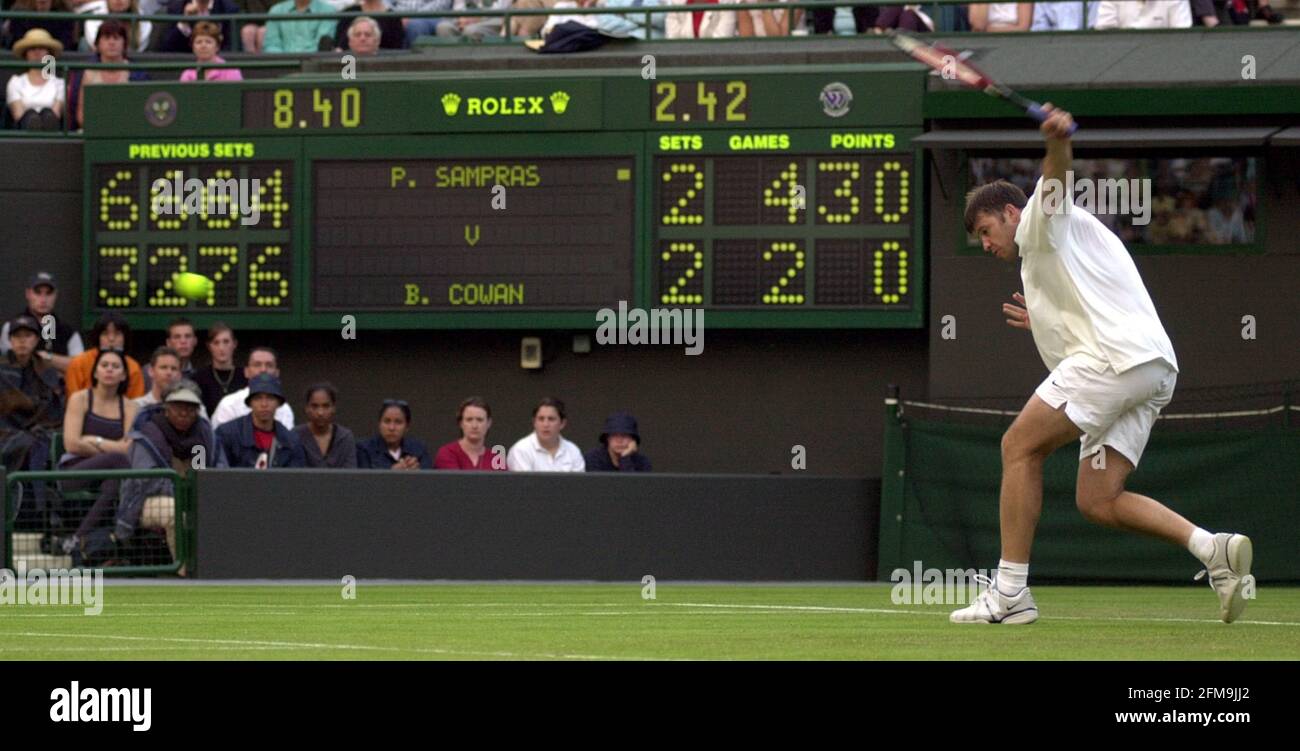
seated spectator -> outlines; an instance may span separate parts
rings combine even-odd
[[[363,14],[361,17],[340,19],[335,29],[335,37],[340,51],[356,51],[349,37],[352,27],[357,26],[363,19],[368,19],[375,27],[375,48],[394,49],[402,49],[405,45],[405,31],[401,19],[389,12],[385,0],[363,0],[358,4],[353,4],[345,8],[342,12],[355,12]],[[374,52],[367,52],[362,54],[374,54]]]
[[[286,467],[304,467],[305,461],[302,447],[293,431],[277,421],[277,410],[286,404],[286,400],[278,377],[268,372],[251,376],[246,399],[248,413],[217,428],[215,438],[218,448],[218,466],[264,469]]]
[[[137,416],[132,425],[132,430],[137,430],[142,423],[151,418],[153,412],[161,408],[164,396],[171,387],[183,379],[180,354],[171,347],[164,345],[155,349],[149,363],[152,380],[151,389],[146,395],[134,400],[138,410]],[[199,408],[199,415],[204,421],[209,420],[205,407],[200,403]]]
[[[690,13],[665,13],[665,36],[670,39],[713,38],[728,38],[736,36],[737,25],[740,12],[731,10],[709,10],[708,6],[740,4],[741,0],[667,0],[666,5],[696,6]]]
[[[601,445],[589,450],[584,457],[586,471],[591,472],[647,472],[651,471],[651,461],[643,454],[639,453],[640,438],[636,418],[627,412],[618,412],[607,417],[599,440]]]
[[[160,52],[185,53],[192,53],[191,37],[193,30],[193,23],[202,20],[203,16],[232,14],[239,13],[239,7],[231,0],[170,0],[166,8],[166,13],[172,15],[182,15],[194,17],[194,22],[177,22],[164,32],[159,48]],[[233,22],[221,22],[222,49],[230,51],[233,32]]]
[[[305,413],[307,422],[294,428],[294,432],[304,451],[305,466],[316,468],[357,468],[357,451],[355,437],[351,431],[335,422],[337,398],[337,390],[330,383],[319,383],[310,387],[306,393]]]
[[[401,400],[389,399],[382,403],[379,421],[379,434],[357,443],[357,468],[369,469],[416,470],[433,468],[432,458],[422,441],[407,436],[411,422],[411,411],[407,402]]]
[[[648,38],[653,30],[663,31],[662,14],[652,15],[650,27],[645,27],[645,14],[633,12],[628,14],[612,12],[624,7],[634,11],[639,7],[654,7],[660,5],[657,0],[584,0],[575,3],[570,0],[559,0],[552,7],[558,11],[569,8],[578,7],[588,8],[597,7],[609,8],[611,12],[598,14],[576,14],[558,13],[547,17],[540,33],[541,38],[545,40],[563,23],[575,22],[613,37]]]
[[[222,44],[221,28],[218,24],[207,21],[195,23],[191,36],[191,42],[197,63],[225,63],[225,59],[217,54]],[[237,68],[205,68],[203,81],[243,81],[242,72]],[[197,68],[190,68],[182,72],[179,81],[184,82],[193,82],[198,80]],[[191,335],[193,335],[193,328],[191,324]],[[196,344],[198,337],[193,337]]]
[[[7,323],[8,350],[0,358],[0,464],[10,472],[25,469],[44,469],[48,468],[51,433],[60,426],[63,416],[63,388],[60,375],[56,369],[35,355],[40,341],[40,323],[30,316],[19,316]]]
[[[803,21],[803,10],[765,9],[761,10],[737,10],[736,15],[736,24],[738,36],[747,37],[766,37],[789,36],[793,29],[799,28]],[[758,2],[761,0],[742,0],[742,2]],[[788,17],[793,11],[793,21]]]
[[[562,401],[549,397],[542,400],[534,410],[533,419],[534,431],[518,441],[512,446],[507,455],[508,468],[512,471],[535,471],[580,472],[586,471],[582,453],[575,444],[563,438],[561,433],[567,425],[565,407]]]
[[[436,35],[436,30],[439,23],[449,21],[449,19],[435,17],[413,18],[402,17],[402,22],[405,29],[406,46],[411,48],[420,36],[427,36]],[[450,11],[452,6],[452,0],[393,0],[392,4],[394,12],[427,12]]]
[[[130,335],[130,326],[121,314],[114,312],[108,312],[101,315],[92,328],[89,339],[97,345],[70,360],[65,376],[67,387],[67,393],[71,394],[91,387],[93,370],[100,349],[115,349],[124,352],[128,346]],[[125,396],[132,399],[142,396],[147,392],[141,367],[132,357],[126,356],[128,380]]]
[[[526,16],[511,16],[510,35],[513,38],[531,38],[537,35],[546,24],[549,16],[543,15],[530,15]],[[557,4],[557,0],[513,0],[511,8],[515,10],[539,10],[545,8],[554,8]]]
[[[379,24],[372,18],[368,16],[362,16],[353,20],[351,25],[341,38],[347,51],[359,56],[365,56],[374,55],[378,53],[382,33]]]
[[[126,436],[138,410],[134,401],[124,398],[127,385],[127,369],[125,355],[119,350],[101,349],[97,351],[93,370],[91,387],[70,393],[63,423],[63,437],[64,454],[59,461],[59,468],[85,470],[120,469],[127,467],[126,456],[130,443]]]
[[[23,18],[5,20],[4,25],[7,30],[6,36],[12,40],[20,40],[33,30],[39,28],[60,42],[62,50],[75,50],[77,45],[77,22],[70,19]],[[17,0],[9,10],[16,12],[36,13],[71,12],[64,0]]]
[[[922,10],[920,5],[894,5],[892,6],[879,6],[879,12],[871,30],[877,32],[887,29],[898,29],[913,32],[930,32],[934,30],[934,21]]]
[[[1192,17],[1188,0],[1150,0],[1143,2],[1101,0],[1097,12],[1096,29],[1137,29],[1188,28],[1192,27]]]
[[[1254,19],[1264,20],[1270,25],[1283,24],[1285,19],[1272,8],[1269,0],[1257,0],[1257,5],[1254,15]],[[1234,15],[1234,24],[1248,24],[1250,15],[1249,6],[1245,0],[1231,0],[1227,5],[1230,13]],[[1247,21],[1235,20],[1245,15]]]
[[[92,0],[79,6],[78,12],[93,14],[124,14],[141,15],[139,0]],[[150,21],[136,19],[127,24],[127,37],[130,41],[126,48],[139,52],[147,51],[152,33],[152,25]],[[98,33],[104,21],[96,20],[89,20],[84,23],[82,38],[82,45],[88,47],[93,44],[97,49]],[[108,19],[119,24],[125,24],[121,20]]]
[[[265,20],[249,20],[241,22],[240,32],[241,48],[245,53],[258,53],[262,51],[266,31]],[[266,14],[274,4],[274,0],[236,0],[241,12],[251,14]]]
[[[194,325],[188,318],[178,317],[171,320],[168,324],[165,344],[177,352],[181,359],[181,373],[183,378],[192,380],[196,372],[192,360],[194,351],[197,347],[198,339]]]
[[[272,20],[268,21],[263,42],[263,53],[305,53],[333,49],[336,20],[330,19],[315,19],[300,21],[290,21]],[[271,7],[269,13],[275,16],[300,16],[335,12],[334,8],[320,0],[283,0]]]
[[[6,103],[15,124],[21,130],[57,130],[61,128],[65,105],[65,81],[57,77],[45,78],[41,61],[48,55],[58,56],[63,50],[63,44],[52,37],[43,29],[36,28],[27,32],[13,47],[16,57],[33,65],[28,70],[17,73],[9,78],[6,89]]]
[[[223,398],[233,392],[247,386],[248,380],[242,369],[237,368],[235,364],[235,354],[238,344],[232,328],[223,322],[217,321],[211,324],[207,331],[206,343],[211,363],[197,371],[193,380],[200,386],[205,409],[210,413],[214,413]]]
[[[480,397],[469,397],[462,402],[458,410],[457,424],[461,432],[461,439],[446,444],[438,449],[434,464],[435,469],[502,471],[507,469],[504,457],[497,457],[486,443],[486,436],[492,424],[490,406]]]
[[[463,16],[456,19],[444,19],[436,27],[436,34],[441,37],[448,38],[464,37],[478,41],[488,36],[502,36],[503,17]],[[510,0],[453,0],[453,11],[504,10],[510,6]]]
[[[19,315],[29,316],[40,324],[47,315],[54,321],[53,338],[38,337],[38,344],[35,354],[61,373],[66,370],[72,356],[80,354],[84,349],[80,334],[56,315],[54,311],[58,295],[54,277],[47,272],[41,271],[29,278],[25,293],[27,306]],[[0,329],[0,355],[9,352],[9,325],[7,321]]]
[[[969,22],[973,32],[1012,32],[1029,30],[1033,20],[1033,3],[990,3],[986,4],[972,4],[968,6]]]
[[[129,47],[130,31],[128,26],[122,22],[110,19],[104,22],[96,30],[95,45],[95,60],[99,62],[120,64],[129,62],[124,51]],[[94,84],[110,84],[125,83],[133,79],[131,70],[88,69],[75,77],[76,100],[69,99],[76,102],[75,119],[76,127],[84,127],[84,103],[85,87]],[[148,76],[137,76],[133,80],[141,80]]]
[[[1056,31],[1081,30],[1095,27],[1098,7],[1098,2],[1088,2],[1088,17],[1085,25],[1083,14],[1083,3],[1076,1],[1063,2],[1038,2],[1034,4],[1031,31]]]
[[[249,386],[232,392],[221,400],[212,414],[212,423],[215,431],[226,423],[240,418],[250,413],[247,401],[249,393]],[[253,348],[250,353],[248,362],[243,371],[251,387],[252,379],[261,374],[268,374],[278,379],[280,374],[276,352],[268,347],[261,346]],[[291,407],[282,402],[275,414],[276,420],[290,431],[294,426],[294,419]]]
[[[192,381],[180,380],[170,386],[164,395],[164,404],[130,432],[131,446],[128,455],[130,469],[172,469],[185,478],[196,465],[196,457],[206,457],[203,465],[219,456],[210,426],[198,415],[201,408],[198,387]],[[101,495],[82,522],[74,536],[64,547],[74,555],[74,565],[82,565],[90,557],[88,548],[115,548],[131,538],[137,528],[163,528],[173,560],[176,554],[175,523],[176,515],[173,482],[166,478],[130,478],[120,482],[120,498]],[[111,516],[115,517],[112,529],[101,529]],[[101,560],[112,556],[101,553],[97,558]],[[106,538],[106,545],[96,538]]]

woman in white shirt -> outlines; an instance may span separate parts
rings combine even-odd
[[[758,36],[762,37],[775,36],[789,36],[792,30],[800,28],[803,22],[803,10],[764,9],[760,10],[737,11],[736,20],[738,35],[744,37]],[[773,0],[746,0],[750,2],[770,2]],[[788,17],[791,12],[794,12],[793,25]]]
[[[664,14],[665,36],[669,39],[716,38],[728,38],[735,37],[738,12],[719,8],[736,4],[739,0],[719,0],[715,3],[707,2],[690,2],[690,0],[668,0],[660,4],[681,6],[689,8],[690,12],[673,13]]]
[[[124,14],[141,15],[139,0],[91,0],[78,8],[78,12],[93,14]],[[130,36],[136,50],[142,52],[147,50],[152,32],[151,22],[147,20],[133,20],[129,22],[130,28]],[[99,20],[87,20],[84,25],[82,44],[86,49],[92,49],[97,38],[97,33],[103,21]]]
[[[1026,31],[1030,29],[1033,18],[1033,3],[992,3],[990,4],[972,4],[968,6],[969,21],[973,32],[1003,32]]]
[[[63,45],[43,29],[37,28],[27,32],[13,47],[16,56],[34,65],[29,70],[15,74],[9,79],[6,89],[6,103],[17,128],[31,130],[60,130],[65,104],[65,81],[55,76],[45,77],[41,62],[47,55],[56,56],[63,51]]]
[[[585,460],[579,448],[560,434],[567,425],[565,407],[562,401],[549,397],[542,400],[534,410],[533,421],[534,431],[515,443],[507,454],[507,465],[510,471],[585,472]]]

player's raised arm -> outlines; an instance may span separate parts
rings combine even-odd
[[[1049,103],[1045,103],[1042,109],[1050,115],[1041,125],[1040,129],[1046,140],[1046,153],[1042,170],[1044,180],[1056,179],[1064,184],[1067,172],[1072,164],[1072,148],[1070,140],[1070,134],[1073,123],[1073,119],[1069,112],[1055,107]]]

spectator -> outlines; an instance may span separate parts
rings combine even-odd
[[[128,461],[131,469],[173,469],[184,478],[196,465],[195,459],[205,457],[198,466],[204,466],[210,456],[215,464],[218,453],[210,425],[198,414],[202,408],[197,385],[187,380],[180,380],[170,386],[164,395],[164,404],[131,431]],[[130,478],[120,482],[120,502],[113,496],[101,495],[79,526],[76,534],[64,547],[73,553],[74,565],[106,559],[112,555],[91,554],[90,549],[106,547],[96,538],[106,538],[110,550],[129,540],[138,527],[164,529],[172,559],[176,557],[174,489],[171,480],[164,478]],[[112,529],[100,530],[116,505],[115,523]]]
[[[45,77],[41,62],[47,55],[58,56],[64,49],[60,41],[51,37],[44,29],[37,28],[29,31],[14,45],[13,50],[17,57],[30,63],[33,67],[13,75],[8,81],[6,93],[6,103],[15,124],[18,128],[26,130],[57,130],[61,128],[65,105],[64,80],[55,76]]]
[[[22,18],[6,20],[7,37],[12,40],[21,40],[32,30],[40,28],[62,44],[60,49],[75,50],[77,45],[77,23],[70,19]],[[64,0],[17,0],[10,9],[15,12],[24,12],[31,13],[70,12]],[[17,43],[13,47],[17,52]]]
[[[151,357],[149,365],[152,376],[151,390],[144,396],[133,400],[139,411],[135,420],[132,424],[132,430],[138,430],[140,425],[151,417],[163,403],[164,396],[172,386],[183,379],[180,354],[173,348],[165,345],[155,349]],[[199,408],[199,416],[208,421],[208,415],[201,402]]]
[[[364,15],[356,18],[346,18],[339,20],[336,28],[335,35],[340,51],[356,51],[349,37],[350,30],[365,18],[376,26],[375,48],[402,49],[405,44],[405,31],[401,19],[389,12],[385,0],[363,0],[358,4],[353,4],[345,8],[343,12],[356,12]],[[370,52],[361,54],[374,54]]]
[[[278,377],[268,371],[251,376],[245,403],[247,413],[232,421],[224,423],[216,429],[219,466],[262,469],[285,467],[303,467],[305,462],[302,446],[293,432],[277,421],[277,411],[287,403]]]
[[[480,397],[470,397],[462,401],[458,411],[457,424],[461,432],[461,439],[446,444],[438,449],[434,464],[435,469],[503,471],[507,469],[504,457],[497,457],[486,444],[486,436],[492,425],[490,406]]]
[[[48,467],[51,433],[60,425],[63,415],[62,383],[58,371],[52,366],[35,355],[40,341],[40,323],[30,316],[19,316],[7,323],[6,331],[9,347],[0,359],[0,465],[11,471],[26,469],[44,469]]]
[[[471,16],[463,16],[456,19],[443,19],[436,27],[437,36],[448,38],[464,37],[479,41],[488,36],[502,36],[503,19],[499,17]],[[509,7],[511,0],[454,0],[452,8],[456,11],[503,10]]]
[[[1150,0],[1143,2],[1101,0],[1099,4],[1095,29],[1135,29],[1188,28],[1192,27],[1192,17],[1188,0]]]
[[[789,17],[792,11],[779,9],[764,9],[762,10],[739,10],[736,14],[736,23],[738,35],[744,37],[770,37],[790,35],[793,29],[801,26],[803,19],[803,9],[793,10],[793,21]],[[758,2],[761,0],[746,0],[750,2]]]
[[[972,4],[968,6],[969,22],[973,32],[1007,32],[1026,31],[1030,29],[1033,21],[1033,3],[989,3],[987,4]]]
[[[659,6],[659,0],[580,0],[576,4],[569,0],[562,0],[551,6],[556,10],[578,7],[589,8],[599,7],[608,8],[611,12],[598,14],[569,14],[559,13],[546,17],[540,35],[545,41],[558,26],[567,22],[576,22],[612,37],[622,37],[646,39],[655,31],[662,32],[663,24],[660,14],[652,15],[650,27],[646,27],[644,14],[636,13],[637,8]],[[634,11],[628,15],[617,11],[624,8]]]
[[[41,270],[29,278],[25,294],[27,306],[20,316],[29,316],[42,325],[46,315],[54,322],[53,339],[38,337],[36,355],[62,373],[66,370],[72,356],[80,355],[84,348],[80,334],[53,313],[58,294],[54,276]],[[0,329],[0,355],[9,351],[9,325],[7,321]]]
[[[411,421],[411,413],[408,403],[402,400],[388,399],[382,403],[379,424],[379,434],[357,444],[357,467],[365,469],[381,469],[404,470],[433,469],[433,463],[426,447],[418,440],[407,436]]]
[[[1224,0],[1189,0],[1189,7],[1193,20],[1193,25],[1213,28],[1220,24],[1219,14],[1220,8],[1224,4]],[[1095,25],[1095,11],[1092,15],[1094,23],[1089,25]],[[1090,5],[1090,10],[1094,7]]]
[[[1270,4],[1270,0],[1257,0],[1257,6],[1254,15],[1254,19],[1264,20],[1270,25],[1276,25],[1284,23],[1284,18],[1279,14],[1273,10]],[[1245,13],[1249,18],[1249,8],[1246,0],[1232,0],[1229,4],[1230,9],[1235,13]]]
[[[221,26],[213,22],[203,21],[195,24],[191,36],[191,41],[196,60],[199,64],[224,63],[225,59],[217,54],[222,44]],[[242,72],[237,68],[205,68],[203,81],[243,81]],[[197,67],[182,71],[179,81],[184,82],[193,82],[198,80]],[[197,343],[197,336],[193,340]]]
[[[730,38],[736,36],[737,19],[741,12],[729,10],[709,10],[704,8],[714,5],[731,5],[738,4],[743,0],[668,0],[667,5],[688,5],[701,7],[688,13],[673,13],[665,14],[665,35],[670,39],[713,38]]]
[[[100,83],[118,83],[148,80],[149,76],[144,70],[104,70],[90,69],[74,71],[69,76],[68,102],[76,102],[76,125],[84,128],[84,85]],[[93,62],[124,64],[129,62],[126,56],[126,50],[129,46],[129,27],[122,22],[110,19],[99,26],[96,32],[95,43],[95,53],[91,58]]]
[[[278,379],[280,374],[276,352],[268,347],[260,346],[254,348],[250,353],[248,362],[244,369],[244,374],[250,385],[233,392],[222,399],[212,414],[212,420],[214,431],[226,423],[239,419],[249,413],[248,398],[252,381],[257,375],[268,374]],[[295,424],[292,409],[282,399],[279,407],[275,412],[275,419],[287,429],[291,431]]]
[[[71,359],[65,374],[67,393],[71,394],[91,387],[93,370],[100,349],[116,349],[124,352],[128,347],[130,335],[130,326],[121,314],[114,312],[108,312],[101,315],[91,330],[90,339],[96,346]],[[127,369],[129,378],[125,396],[132,399],[145,395],[146,388],[141,367],[132,357],[126,356]]]
[[[1095,27],[1098,7],[1098,2],[1088,2],[1088,16],[1086,24],[1084,22],[1082,2],[1072,1],[1068,2],[1034,2],[1031,31],[1056,31],[1081,30]]]
[[[168,324],[167,329],[166,345],[176,351],[181,359],[181,376],[192,381],[195,371],[192,360],[194,351],[197,346],[198,338],[194,325],[189,319],[182,317],[173,318]]]
[[[531,38],[538,34],[546,24],[549,16],[543,15],[530,15],[526,16],[513,16],[511,20],[510,33],[511,37]],[[558,4],[556,0],[513,0],[511,7],[515,10],[539,10],[545,8],[553,8]]]
[[[334,49],[335,22],[332,18],[300,21],[286,21],[274,20],[268,21],[263,42],[263,51],[267,53],[303,53]],[[269,13],[275,16],[326,14],[335,12],[334,8],[320,0],[283,0],[271,7]]]
[[[93,14],[123,14],[140,15],[139,0],[91,0],[78,8],[78,12]],[[147,51],[152,32],[152,23],[147,20],[136,19],[127,24],[119,20],[109,19],[115,23],[127,25],[127,37],[129,41],[126,48],[141,52]],[[104,21],[96,20],[89,20],[84,23],[82,45],[93,45],[98,49],[98,33]]]
[[[243,21],[240,30],[241,47],[244,52],[251,53],[258,53],[262,51],[266,32],[266,20]],[[252,14],[266,14],[274,4],[274,0],[237,0],[240,12]]]
[[[601,445],[589,450],[584,457],[586,471],[641,472],[651,472],[651,461],[643,454],[639,453],[640,438],[636,418],[627,412],[618,412],[607,417],[599,440]]]
[[[366,56],[378,54],[382,33],[379,23],[369,16],[360,16],[352,21],[350,26],[341,38],[346,50],[360,56]]]
[[[165,13],[172,15],[182,15],[194,17],[194,22],[201,21],[203,16],[233,14],[238,13],[239,9],[233,0],[170,0]],[[164,33],[159,52],[188,53],[192,52],[191,37],[193,30],[192,22],[177,22]],[[222,22],[221,27],[222,49],[229,51],[233,32],[233,22]]]
[[[335,423],[337,390],[330,383],[319,383],[310,387],[306,393],[305,413],[307,422],[294,428],[294,432],[304,451],[305,466],[316,468],[357,468],[357,449],[354,435],[349,429]]]
[[[414,47],[415,40],[422,36],[435,35],[438,24],[449,19],[433,17],[415,18],[404,18],[402,20],[405,29],[406,47]],[[452,9],[452,0],[393,0],[393,8],[395,12],[425,12],[448,11]]]
[[[207,331],[207,347],[211,361],[209,365],[198,370],[193,380],[200,386],[205,410],[214,415],[222,399],[234,391],[244,388],[249,382],[243,371],[235,367],[235,354],[238,344],[232,328],[223,322],[218,321],[211,324]]]
[[[118,349],[99,349],[96,355],[90,387],[70,393],[63,423],[63,436],[64,454],[59,461],[59,468],[93,470],[125,468],[129,441],[126,436],[138,410],[134,401],[123,398],[127,387],[127,369],[125,355]]]
[[[540,471],[585,472],[585,464],[582,453],[575,444],[563,438],[561,433],[567,424],[565,407],[562,401],[549,397],[542,400],[534,410],[533,419],[534,431],[515,443],[508,452],[507,459],[508,468],[512,471]]]

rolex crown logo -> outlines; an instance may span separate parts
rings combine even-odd
[[[549,97],[552,108],[555,113],[561,115],[565,113],[571,97],[565,91],[555,91]]]
[[[446,116],[454,116],[457,114],[462,98],[454,92],[450,92],[443,95],[441,100]]]

